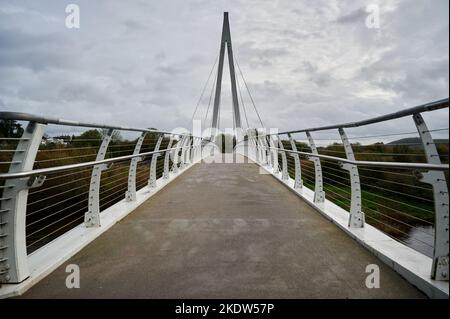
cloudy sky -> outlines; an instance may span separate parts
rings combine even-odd
[[[265,125],[285,130],[357,120],[449,97],[449,0],[391,0],[387,1],[301,0],[244,0],[210,1],[203,0],[125,1],[114,0],[80,1],[12,1],[0,0],[0,110],[27,112],[74,120],[166,129],[177,127],[190,127],[190,120],[199,96],[218,53],[223,12],[229,10],[234,53],[242,70]],[[387,125],[361,129],[358,134],[414,131],[410,118]],[[228,70],[224,74],[221,118],[223,127],[231,125],[231,98]],[[68,29],[65,25],[65,7],[70,3],[78,4],[81,12],[80,29]],[[367,5],[378,4],[380,11],[380,29],[366,27]],[[448,127],[448,110],[425,115],[431,128]],[[247,95],[243,94],[250,125],[255,126],[259,124]],[[211,83],[198,110],[196,118],[205,117]]]

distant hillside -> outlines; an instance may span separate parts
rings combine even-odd
[[[386,144],[388,145],[407,144],[413,144],[411,145],[421,144],[421,142],[420,138],[403,138]],[[434,142],[436,143],[443,144],[447,144],[449,143],[449,139],[435,139]]]

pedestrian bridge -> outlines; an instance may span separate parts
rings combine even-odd
[[[422,298],[421,293],[387,266],[380,263],[375,256],[365,249],[271,176],[260,174],[258,167],[251,160],[246,163],[210,164],[198,163],[157,194],[140,205],[135,211],[94,241],[31,289],[23,297],[30,298],[87,298],[112,298],[116,297],[145,298],[363,298],[369,297],[406,298]],[[364,284],[366,275],[365,268],[369,264],[380,264],[383,275],[383,285],[378,289],[367,289]],[[68,263],[80,265],[82,280],[80,289],[67,289],[65,285],[66,274],[64,265]]]
[[[422,114],[448,110],[448,98],[370,119],[320,128],[312,128],[274,134],[260,129],[246,129],[232,152],[225,155],[211,139],[193,134],[70,121],[11,112],[0,112],[2,123],[24,123],[24,130],[2,137],[2,154],[0,229],[0,296],[5,297],[46,298],[101,297],[176,298],[448,298],[448,165],[443,163]],[[403,237],[397,237],[371,219],[388,223],[382,216],[390,216],[393,205],[385,195],[376,215],[365,207],[365,184],[364,169],[383,170],[396,174],[413,172],[417,179],[410,187],[424,187],[433,194],[433,248],[431,254],[423,253]],[[410,120],[416,127],[425,161],[369,161],[360,159],[346,131],[356,127],[396,120]],[[313,134],[329,130],[338,133],[344,154],[340,156],[329,155],[316,145]],[[335,162],[334,170],[340,170],[348,181],[348,208],[340,203],[331,188],[341,182],[327,176],[326,162]],[[83,134],[52,142],[44,134],[56,126],[91,129]],[[80,272],[80,288],[66,288],[67,265],[78,265]],[[378,265],[380,278],[380,288],[366,286],[367,265]],[[405,212],[395,215],[396,222],[408,223],[410,216]],[[305,134],[310,149],[301,150],[300,134]],[[117,131],[136,134],[135,138],[117,138]],[[386,190],[393,183],[404,182],[400,179],[384,181]]]
[[[448,119],[449,98],[366,119],[355,118],[353,122],[281,132],[271,130],[264,125],[232,49],[228,13],[224,13],[220,51],[193,114],[193,121],[217,62],[217,73],[212,86],[215,90],[210,133],[183,131],[170,132],[153,129],[81,122],[14,112],[0,112],[0,296],[34,298],[51,297],[225,298],[449,298],[449,272],[448,127],[427,127],[427,114]],[[224,150],[220,132],[220,98],[225,49],[228,55],[232,95],[234,144]],[[258,128],[250,124],[235,69],[235,62],[260,123]],[[397,131],[399,121],[409,122],[413,131]],[[66,279],[79,277],[80,288]],[[205,121],[212,100],[211,90]],[[241,109],[246,121],[241,121]]]

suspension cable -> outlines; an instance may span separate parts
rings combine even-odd
[[[191,122],[194,120],[194,117],[202,100],[206,89],[214,70],[217,63],[218,59],[219,56],[217,55],[214,63],[211,69],[206,82],[204,86],[200,96],[197,103],[194,111],[192,115]]]
[[[261,117],[256,107],[255,103],[248,87],[247,82],[246,82],[241,69],[237,60],[237,58],[235,58],[236,64],[238,67],[239,72],[241,76],[247,91],[251,100],[253,106],[260,122],[262,126],[263,128],[264,126],[264,125],[262,121]]]
[[[251,128],[250,127],[249,123],[245,106],[241,90],[240,85],[239,79],[240,78],[236,77],[237,85],[241,102],[242,107],[244,112],[245,120],[246,120],[247,128]]]
[[[210,94],[209,100],[208,103],[208,108],[207,106],[206,114],[204,119],[204,123],[206,123],[206,122],[208,115],[212,100],[212,98],[214,90],[217,80],[217,76],[215,76],[214,79]]]

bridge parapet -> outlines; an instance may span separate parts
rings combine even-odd
[[[432,249],[431,280],[449,281],[449,257],[448,170],[448,154],[440,154],[431,135],[432,130],[428,129],[421,114],[442,109],[448,109],[448,98],[397,112],[357,122],[348,123],[268,134],[262,129],[249,136],[250,157],[261,165],[276,173],[278,165],[282,165],[282,171],[288,171],[293,180],[292,187],[301,195],[304,182],[313,190],[314,205],[323,210],[323,202],[326,197],[349,213],[348,222],[348,229],[365,228],[366,216],[370,219],[370,223],[380,225],[383,231],[389,234],[386,228],[393,227],[385,222],[375,219],[379,215],[385,220],[392,221],[401,226],[408,225],[407,220],[424,221],[431,225],[432,232],[427,232],[427,236],[433,236],[432,244],[427,243]],[[356,153],[353,148],[362,149],[360,145],[351,143],[344,129],[356,128],[378,123],[382,123],[406,117],[412,118],[419,136],[422,154],[412,154],[424,158],[425,162],[397,160],[396,156],[409,155],[407,154],[386,154],[397,161],[379,161],[355,159],[359,155],[371,155],[367,153]],[[406,171],[417,177],[417,181],[407,185],[400,180],[385,180],[364,175],[360,177],[359,170],[379,172],[386,170],[390,173],[402,177]],[[326,147],[317,147],[311,132],[323,132],[338,131],[340,142],[333,145],[340,150],[330,150]],[[432,196],[424,197],[390,190],[388,183],[432,192]],[[435,206],[432,211],[435,224],[414,215],[414,210],[428,212],[425,206],[431,203]],[[272,160],[264,161],[264,157],[270,159],[273,152],[289,154],[290,161],[283,160],[279,163]],[[306,144],[294,140],[293,134],[306,133]],[[274,137],[280,141],[280,147],[276,147],[263,142],[272,140]],[[386,193],[373,194],[363,189],[366,185],[369,190],[377,188]],[[431,189],[419,185],[415,182],[430,184]],[[373,200],[374,196],[383,201],[381,205]],[[404,202],[395,199],[395,195],[404,197]],[[411,214],[399,209],[399,206],[405,207]],[[347,177],[343,176],[342,171],[348,171]],[[363,211],[364,205],[368,211],[368,216]],[[415,203],[409,203],[407,199],[414,199]],[[441,158],[446,159],[446,163],[442,165]],[[308,165],[308,160],[313,162],[314,166]],[[382,187],[375,185],[375,179]],[[380,136],[390,136],[386,133]],[[389,192],[394,195],[384,195]],[[381,150],[380,154],[387,153]]]
[[[153,194],[201,159],[202,153],[200,149],[202,138],[193,136],[189,132],[175,133],[153,129],[143,129],[91,123],[85,123],[49,118],[38,117],[29,114],[10,112],[0,112],[0,120],[7,125],[26,122],[26,128],[13,137],[7,136],[0,137],[2,161],[0,175],[1,194],[0,203],[0,284],[19,284],[27,280],[33,270],[42,265],[30,264],[30,260],[37,260],[36,255],[52,255],[51,248],[55,241],[75,231],[93,239]],[[86,132],[77,137],[49,142],[46,133],[51,125],[67,126],[75,130],[79,127],[94,129]],[[122,212],[113,219],[107,216],[108,211],[114,211],[115,206],[121,206]],[[140,134],[129,139],[120,138],[119,133],[131,135]],[[57,267],[61,257],[55,254],[55,263],[50,267]],[[83,244],[80,239],[80,245],[73,247],[71,253],[75,253]],[[63,252],[67,259],[71,252]]]

